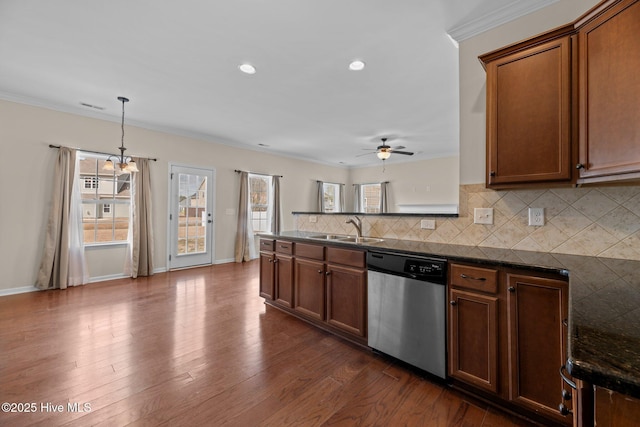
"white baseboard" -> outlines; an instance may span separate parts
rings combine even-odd
[[[0,297],[3,296],[13,295],[18,294],[32,292],[38,291],[41,289],[39,289],[34,286],[24,286],[26,287],[21,287],[5,289],[0,289]]]
[[[216,260],[214,261],[214,265],[221,264],[230,263],[235,262],[235,258],[230,258],[228,259],[224,259]]]

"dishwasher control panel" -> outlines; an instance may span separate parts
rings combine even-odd
[[[442,277],[445,273],[444,268],[444,264],[440,262],[423,260],[413,259],[414,258],[405,260],[405,265],[404,269],[406,273],[423,276],[434,277]]]
[[[367,255],[367,266],[369,270],[400,276],[412,278],[417,280],[426,281],[442,284],[446,284],[447,264],[446,260],[426,257],[401,255],[397,253],[379,252],[370,251]]]

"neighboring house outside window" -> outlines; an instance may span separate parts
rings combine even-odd
[[[103,169],[107,156],[79,152],[79,174],[81,194],[84,245],[98,244],[121,243],[127,242],[130,213],[130,194],[131,178],[129,173],[118,174],[117,171],[107,171]]]
[[[270,232],[270,223],[269,218],[270,206],[272,202],[271,185],[272,178],[269,176],[253,174],[249,174],[250,200],[251,217],[253,230],[255,232]]]
[[[380,213],[381,185],[378,183],[374,184],[362,184],[361,187],[360,211],[364,213]]]

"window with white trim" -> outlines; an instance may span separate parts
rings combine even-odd
[[[340,189],[341,191],[341,185],[336,183],[323,182],[323,200],[324,212],[340,212],[343,210],[340,202],[341,198]]]
[[[78,174],[80,184],[84,245],[123,243],[127,241],[130,218],[130,197],[131,177],[129,173],[121,173],[117,171],[106,171],[103,167],[108,156],[82,152],[78,152],[79,164]]]
[[[269,215],[272,202],[272,177],[263,175],[253,174],[249,174],[250,200],[251,217],[253,230],[255,232],[270,232],[271,227]]]
[[[379,182],[374,184],[361,184],[360,203],[360,211],[364,213],[380,213],[381,185]]]

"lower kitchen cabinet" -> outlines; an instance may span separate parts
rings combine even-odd
[[[302,314],[318,320],[325,320],[325,271],[323,262],[305,259],[295,258],[294,265],[295,274],[294,285],[294,309]]]
[[[366,270],[329,264],[327,267],[327,322],[332,325],[349,333],[362,337],[366,337],[366,294],[367,274]]]
[[[267,303],[330,331],[338,334],[360,344],[366,344],[367,334],[367,276],[365,250],[298,242],[291,242],[279,239],[270,244],[261,242],[261,254],[260,295],[264,297]]]
[[[520,408],[529,415],[567,425],[571,424],[571,418],[560,415],[557,406],[561,403],[564,384],[558,370],[566,359],[566,323],[568,311],[568,283],[562,278],[537,276],[525,271],[504,269],[492,269],[474,265],[451,264],[449,280],[449,374],[460,387],[481,392],[483,396],[515,409]],[[570,401],[564,404],[571,410]]]
[[[598,427],[623,427],[636,426],[640,424],[640,400],[608,389],[595,386],[595,425]]]
[[[451,264],[449,274],[449,376],[495,394],[498,394],[498,347],[499,341],[498,316],[499,300],[497,296],[497,270],[458,264]]]
[[[566,353],[568,304],[567,283],[564,281],[518,274],[506,274],[507,294],[507,325],[509,337],[509,400],[538,413],[561,422],[571,421],[559,413],[558,408],[561,398],[564,384],[558,370],[566,362]]]
[[[498,392],[497,376],[498,356],[498,301],[497,297],[453,289],[449,293],[451,306],[449,318],[450,337],[449,344],[449,374],[453,377],[494,393]]]
[[[266,299],[273,300],[275,292],[274,288],[275,276],[274,278],[275,270],[274,260],[275,258],[274,252],[260,251],[260,288],[259,292],[260,296]],[[266,250],[272,250],[272,244],[268,244],[268,242],[262,239],[261,244],[261,250],[264,244]]]

